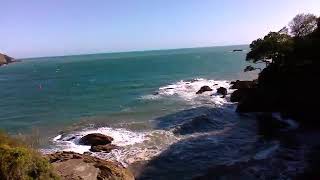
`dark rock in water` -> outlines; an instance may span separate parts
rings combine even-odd
[[[159,92],[154,92],[153,95],[159,95]]]
[[[236,80],[238,81],[234,81],[229,84],[231,84],[233,85],[229,88],[232,89],[238,89],[251,88],[255,87],[257,85],[257,81],[242,81]]]
[[[128,169],[124,168],[121,164],[109,161],[104,160],[84,154],[84,155],[72,152],[55,152],[57,153],[46,155],[52,165],[54,169],[61,178],[62,179],[72,179],[76,180],[81,179],[85,179],[114,180],[133,180],[135,179],[132,173]]]
[[[243,49],[234,49],[233,52],[239,52],[243,51]]]
[[[83,137],[79,140],[79,144],[86,145],[96,146],[97,145],[103,145],[110,144],[113,140],[113,138],[109,136],[104,135],[99,133],[92,133],[94,134],[89,134]]]
[[[219,87],[217,90],[217,93],[223,95],[223,97],[227,95],[227,89],[223,87]]]
[[[208,86],[202,86],[199,91],[196,92],[196,94],[201,94],[207,91],[212,91],[212,89]]]
[[[91,147],[90,151],[95,152],[106,152],[108,153],[112,151],[110,150],[116,149],[119,147],[117,146],[112,144],[109,144],[105,145],[101,145],[91,146]]]
[[[77,137],[73,136],[69,138],[64,141],[70,141],[75,139]]]

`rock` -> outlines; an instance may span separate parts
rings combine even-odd
[[[233,52],[239,52],[243,51],[243,49],[234,49]]]
[[[0,66],[5,64],[9,64],[10,63],[15,62],[14,58],[11,57],[4,54],[1,54],[0,52]]]
[[[223,97],[227,95],[227,89],[223,87],[219,87],[217,90],[217,93],[223,95]]]
[[[92,155],[92,152],[87,151],[82,154],[86,155]]]
[[[93,134],[89,134],[83,137],[79,140],[79,144],[84,145],[92,145],[90,146],[103,145],[110,144],[113,140],[113,138],[109,136],[104,135],[99,133],[91,133]]]
[[[232,89],[238,89],[251,88],[255,87],[257,85],[257,81],[253,80],[255,81],[242,81],[236,80],[238,81],[234,81],[229,84],[231,84],[233,85],[229,88]]]
[[[250,91],[252,90],[249,89],[238,89],[236,90],[231,94],[230,99],[231,102],[239,102],[247,96],[248,96]]]
[[[208,91],[212,91],[212,89],[208,86],[202,86],[199,91],[196,92],[196,94],[202,94],[204,92]]]
[[[78,179],[95,180],[97,179],[102,180],[134,180],[133,174],[127,169],[118,163],[107,161],[94,157],[86,155],[82,155],[77,153],[71,152],[55,152],[57,153],[47,155],[47,157],[52,164],[54,169],[61,178],[67,180],[74,179]]]
[[[112,151],[110,150],[117,149],[118,147],[118,146],[111,144],[106,144],[108,145],[103,145],[91,146],[91,147],[90,151],[95,152],[101,152],[101,151],[109,153],[110,152]]]
[[[77,137],[73,136],[69,138],[64,141],[70,141],[75,139]]]

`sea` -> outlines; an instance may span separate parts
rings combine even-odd
[[[271,141],[262,141],[257,132],[257,124],[253,116],[246,114],[239,114],[235,112],[236,104],[229,101],[232,91],[230,82],[236,80],[248,80],[257,78],[258,72],[246,72],[242,71],[249,63],[245,61],[246,53],[250,50],[248,45],[194,48],[130,52],[94,54],[20,59],[21,62],[13,63],[0,68],[0,128],[10,134],[32,134],[37,140],[39,150],[44,153],[51,153],[57,151],[71,151],[82,153],[89,151],[90,147],[78,144],[79,139],[88,133],[101,133],[114,137],[113,144],[120,147],[108,153],[97,152],[92,155],[105,159],[119,162],[126,167],[141,165],[148,168],[138,168],[141,179],[191,179],[207,171],[210,167],[254,160],[266,159],[279,149],[279,143]],[[209,86],[213,90],[202,94],[195,94],[203,86]],[[225,87],[229,93],[224,97],[216,92],[219,87]],[[242,51],[232,51],[235,49],[242,49]],[[267,170],[266,177],[271,172]],[[264,164],[262,168],[267,169]]]

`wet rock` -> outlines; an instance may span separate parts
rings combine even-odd
[[[227,89],[223,87],[219,87],[217,90],[217,93],[223,95],[223,97],[227,95]]]
[[[250,91],[253,91],[249,89],[238,89],[236,90],[231,94],[230,99],[231,102],[239,102],[250,94]]]
[[[110,150],[117,149],[118,147],[118,146],[111,144],[106,144],[108,145],[103,145],[91,146],[91,147],[90,151],[95,152],[106,152],[108,153],[112,151]]]
[[[208,86],[202,86],[199,91],[196,92],[196,94],[201,94],[207,91],[212,91],[212,89]]]
[[[85,155],[92,155],[92,152],[87,152],[89,151],[82,153]]]
[[[89,145],[93,146],[102,145],[110,144],[113,140],[113,138],[109,136],[98,133],[91,133],[93,134],[89,134],[83,137],[79,140],[79,144],[84,145]]]
[[[88,179],[93,180],[97,179],[102,180],[134,180],[133,174],[127,169],[118,163],[107,161],[94,157],[86,155],[82,155],[77,153],[71,152],[55,152],[57,153],[47,155],[47,157],[52,164],[54,169],[61,178],[66,180],[73,179]]]
[[[255,81],[244,81],[236,80],[238,81],[234,81],[229,84],[231,84],[233,85],[229,88],[232,89],[240,89],[249,88],[253,88],[257,85],[257,81],[253,80]]]
[[[70,141],[75,139],[77,137],[73,136],[69,138],[64,141]]]

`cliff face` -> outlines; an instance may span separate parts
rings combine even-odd
[[[9,64],[10,63],[15,62],[15,59],[11,57],[4,54],[0,53],[0,66],[5,64]]]

